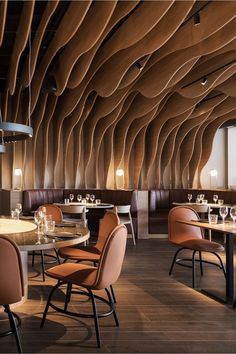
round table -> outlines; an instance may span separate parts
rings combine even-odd
[[[59,227],[55,227],[55,232],[49,236],[45,235],[38,235],[36,229],[36,225],[32,222],[28,221],[0,218],[0,234],[3,234],[7,236],[11,239],[18,245],[21,255],[23,269],[24,281],[25,294],[24,301],[27,297],[28,291],[28,251],[44,250],[63,247],[69,246],[85,242],[90,237],[90,233],[87,227],[78,228],[66,226],[66,223]]]
[[[63,206],[63,208],[71,206],[83,206],[87,208],[85,209],[106,209],[113,208],[114,206],[113,204],[109,203],[102,203],[98,204],[92,203],[85,203],[75,202],[71,202],[67,204],[63,203],[53,203],[56,205],[60,207],[61,206]]]
[[[67,204],[63,203],[54,203],[59,207],[60,207],[63,213],[67,214],[67,210],[68,208],[68,213],[71,214],[72,221],[76,216],[77,212],[72,212],[72,213],[69,211],[72,206],[81,206],[85,207],[86,211],[88,211],[86,218],[88,223],[88,227],[91,233],[91,235],[97,235],[99,228],[100,219],[102,219],[106,211],[106,209],[110,209],[114,207],[114,205],[110,203],[102,203],[98,204],[94,203],[85,203],[75,202],[71,202]]]

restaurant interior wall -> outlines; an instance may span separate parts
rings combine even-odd
[[[228,185],[230,189],[236,189],[236,162],[235,164],[236,158],[235,160],[236,154],[236,127],[228,127],[227,130],[227,140],[228,144],[227,148],[228,162],[228,175],[227,173],[228,181]]]
[[[227,143],[226,134],[226,128],[223,129],[218,129],[214,138],[212,150],[210,157],[208,161],[204,167],[202,171],[200,179],[201,183],[201,187],[204,189],[212,189],[214,183],[215,188],[222,189],[227,188],[226,183],[226,141]],[[213,177],[217,180],[212,183],[211,182],[210,170],[217,170],[217,177]]]

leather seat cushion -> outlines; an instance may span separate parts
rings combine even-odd
[[[64,247],[59,249],[59,256],[63,258],[67,258],[77,260],[85,260],[93,262],[94,261],[98,261],[100,257],[100,251],[94,246],[86,246],[84,247],[78,247],[80,248],[72,247]]]
[[[95,283],[97,272],[97,268],[89,265],[73,263],[66,263],[55,266],[49,269],[45,272],[47,275],[55,279],[64,281],[86,287],[91,288],[92,288]]]
[[[221,244],[204,239],[189,239],[189,240],[182,242],[178,243],[178,245],[184,247],[188,248],[192,250],[200,251],[215,252],[220,252],[224,251],[224,247]]]

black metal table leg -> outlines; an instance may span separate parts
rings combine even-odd
[[[234,235],[232,234],[227,234],[226,237],[226,299],[226,303],[231,304],[233,303],[234,297],[234,264],[233,260],[234,248],[234,242],[233,244]]]

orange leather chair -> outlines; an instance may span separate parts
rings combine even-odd
[[[60,248],[58,252],[60,257],[66,260],[71,259],[69,260],[98,262],[100,258],[101,253],[107,238],[113,229],[121,223],[115,209],[111,210],[107,210],[100,224],[97,242],[95,245],[82,246],[78,247],[74,247],[72,246]]]
[[[16,244],[6,236],[1,236],[0,241],[0,302],[8,316],[10,324],[11,330],[0,334],[1,337],[7,335],[14,334],[15,336],[18,352],[22,354],[22,348],[19,334],[18,330],[18,326],[20,323],[20,319],[18,315],[12,312],[9,305],[20,301],[24,293],[23,273],[22,268],[21,258],[19,250]]]
[[[45,205],[41,205],[38,209],[40,210],[43,208],[47,209],[46,210],[46,215],[52,215],[52,220],[54,220],[56,222],[61,223],[63,220],[63,215],[61,210],[58,206],[51,204],[43,204]],[[45,281],[45,262],[44,257],[46,256],[51,257],[58,260],[57,261],[60,265],[60,261],[57,250],[55,249],[54,248],[55,254],[55,256],[50,254],[44,254],[44,251],[42,250],[38,253],[34,251],[32,253],[32,267],[34,267],[34,266],[35,255],[40,255],[41,257],[41,263],[42,271],[43,281]]]
[[[113,229],[120,224],[120,220],[117,214],[117,208],[112,208],[114,209],[107,210],[102,220],[101,219],[99,230],[97,242],[95,245],[84,246],[74,247],[72,246],[68,247],[60,248],[58,252],[59,256],[64,259],[64,263],[68,260],[74,260],[78,262],[86,261],[93,262],[95,266],[100,259],[101,253],[107,238]],[[115,294],[112,286],[111,285],[111,291],[113,299],[116,304]]]
[[[199,255],[199,259],[200,265],[201,275],[203,275],[203,262],[212,264],[216,265],[221,268],[226,276],[225,269],[221,257],[216,253],[224,251],[224,247],[221,244],[204,239],[204,235],[201,228],[177,222],[177,220],[198,220],[199,217],[196,211],[190,207],[184,206],[178,206],[170,210],[168,217],[168,233],[169,241],[174,244],[180,247],[176,252],[173,259],[169,273],[171,275],[175,264],[190,267],[192,268],[192,287],[195,288],[195,269],[196,253],[200,254]],[[188,259],[177,259],[178,253],[185,249],[192,250],[191,266],[184,263],[184,260],[188,261]],[[215,255],[219,259],[219,264],[208,261],[202,259],[202,252],[209,252]]]
[[[42,205],[37,209],[42,210],[42,208],[45,208],[46,210],[46,215],[52,215],[52,220],[59,223],[63,221],[63,214],[60,208],[57,206],[53,204],[45,204],[43,205]]]
[[[41,327],[43,327],[49,307],[50,307],[62,313],[78,317],[90,317],[94,318],[98,348],[101,344],[98,319],[113,314],[116,325],[117,327],[119,323],[115,310],[114,304],[108,288],[110,286],[116,282],[120,274],[125,252],[127,237],[127,230],[124,225],[120,224],[110,233],[106,240],[100,256],[100,260],[97,267],[91,265],[72,263],[64,263],[51,268],[46,271],[47,275],[57,280],[57,283],[50,292],[41,323]],[[77,313],[67,310],[68,300],[72,293],[89,296],[92,302],[93,314],[87,314]],[[67,293],[65,299],[65,304],[64,308],[59,307],[51,302],[55,290],[64,284],[67,284]],[[96,299],[98,299],[109,306],[109,311],[106,313],[98,313],[96,309]],[[93,290],[101,290],[105,289],[108,296],[108,300],[93,294]],[[70,287],[74,284],[87,290],[80,291],[78,290],[72,292]]]

